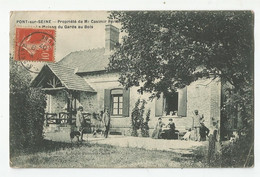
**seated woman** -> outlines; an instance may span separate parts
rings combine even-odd
[[[167,126],[169,128],[170,128],[166,133],[166,137],[167,135],[166,139],[175,139],[175,122],[174,124],[172,117],[171,119],[170,117],[169,122]]]
[[[157,139],[163,138],[161,136],[162,131],[162,127],[165,125],[162,121],[162,118],[160,117],[159,116],[158,121],[152,134],[152,138]]]

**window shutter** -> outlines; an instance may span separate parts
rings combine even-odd
[[[161,94],[159,99],[155,98],[155,116],[158,117],[163,115],[163,93]]]
[[[123,116],[128,117],[129,117],[129,113],[130,101],[130,89],[124,89],[123,92]]]
[[[183,116],[183,117],[187,116],[187,87],[182,88],[184,89],[179,90],[178,101],[178,116]]]
[[[105,108],[109,108],[109,109],[111,113],[111,105],[110,107],[111,103],[110,105],[111,99],[111,92],[110,94],[111,90],[109,89],[105,89],[104,92],[104,110]]]

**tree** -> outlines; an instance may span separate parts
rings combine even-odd
[[[182,87],[201,77],[212,75],[219,76],[229,82],[237,88],[241,87],[241,81],[246,82],[252,82],[253,56],[253,14],[248,11],[222,12],[210,12],[206,11],[196,12],[180,12],[164,11],[166,12],[152,11],[148,12],[144,11],[129,11],[125,12],[112,12],[110,17],[120,21],[122,25],[121,31],[127,33],[122,42],[110,59],[109,70],[115,69],[120,71],[121,75],[120,80],[126,87],[136,86],[140,86],[140,82],[144,83],[143,87],[144,91],[152,91],[159,92]],[[200,66],[203,66],[203,70],[197,71]]]
[[[174,92],[177,88],[181,88],[202,77],[209,77],[213,78],[220,77],[223,83],[227,82],[233,86],[229,88],[231,93],[226,104],[236,107],[242,120],[242,125],[239,130],[248,136],[252,145],[253,139],[253,90],[254,42],[253,38],[254,14],[250,11],[164,11],[125,11],[121,12],[111,12],[110,18],[117,20],[121,23],[121,31],[126,33],[121,44],[118,44],[114,53],[110,58],[108,70],[115,70],[121,73],[119,80],[125,87],[138,86],[140,91],[152,92],[152,96],[159,96],[161,92]]]
[[[41,92],[40,88],[30,88],[30,82],[32,77],[27,69],[23,67],[20,63],[16,61],[10,56],[10,149],[12,153],[17,152],[17,150],[24,149],[30,147],[35,147],[41,143],[43,139],[44,110],[46,106],[46,101],[45,94]]]

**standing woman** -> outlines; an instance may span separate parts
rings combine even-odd
[[[103,121],[105,125],[105,134],[104,135],[106,139],[108,136],[110,125],[110,120],[109,109],[107,108],[106,107],[103,115]]]

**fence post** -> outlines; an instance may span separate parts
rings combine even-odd
[[[212,135],[211,133],[209,136],[209,142],[208,153],[208,157],[207,161],[208,159],[208,163],[209,167],[211,165],[211,161],[214,157],[216,149],[216,138],[217,132],[215,129]]]

